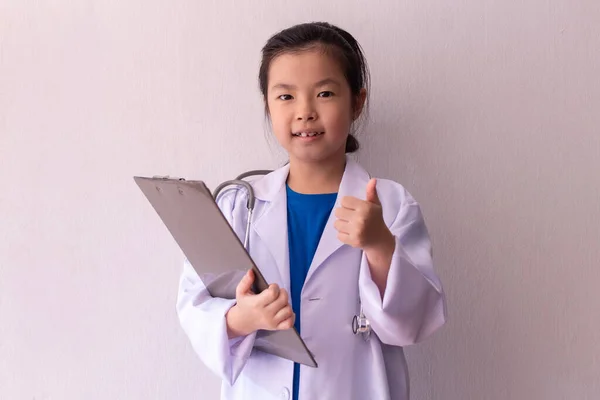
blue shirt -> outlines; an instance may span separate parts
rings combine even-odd
[[[302,194],[292,191],[286,184],[287,201],[288,244],[289,248],[291,297],[293,310],[296,316],[295,327],[300,333],[300,305],[302,288],[324,228],[337,198],[337,193],[325,194]],[[293,399],[298,400],[300,366],[296,362],[294,366]]]

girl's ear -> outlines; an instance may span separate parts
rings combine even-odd
[[[365,103],[367,94],[366,88],[362,88],[359,93],[356,97],[353,117],[353,121],[354,121],[359,118],[364,108]]]

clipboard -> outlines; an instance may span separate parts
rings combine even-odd
[[[161,219],[196,272],[212,297],[235,299],[235,289],[249,267],[253,270],[255,276],[254,287],[255,292],[259,293],[266,289],[269,285],[219,208],[210,191],[203,181],[166,177],[148,177],[134,176],[134,180]],[[274,331],[262,330],[257,331],[254,348],[301,364],[316,368],[317,362],[294,327],[286,330],[278,330]]]

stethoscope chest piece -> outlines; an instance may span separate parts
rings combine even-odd
[[[365,340],[369,338],[371,330],[370,324],[368,320],[365,316],[361,307],[360,314],[353,317],[352,324],[352,329],[354,334],[362,334]]]

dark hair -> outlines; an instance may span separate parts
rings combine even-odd
[[[340,64],[350,88],[352,96],[352,106],[354,111],[356,106],[355,101],[362,88],[367,89],[367,97],[369,93],[369,72],[365,57],[359,44],[352,35],[340,28],[325,22],[314,22],[296,25],[281,31],[271,37],[262,49],[262,58],[259,73],[259,83],[261,92],[265,101],[265,108],[268,113],[267,101],[268,73],[271,61],[281,54],[306,50],[318,46],[322,46],[324,51],[328,52],[335,57]],[[349,133],[346,143],[346,153],[351,153],[359,150],[359,143],[353,134]]]

